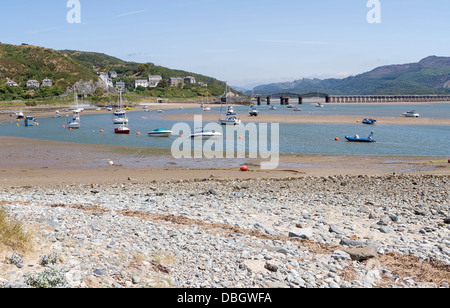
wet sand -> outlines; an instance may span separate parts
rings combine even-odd
[[[245,115],[238,116],[243,122],[270,123],[293,123],[316,124],[353,124],[360,123],[364,119],[351,115],[315,115],[301,114],[301,112],[293,112],[293,114],[261,114],[256,117]],[[391,125],[450,125],[450,119],[415,118],[408,118],[398,116],[400,117],[377,117],[377,121],[376,125],[384,124]],[[187,121],[194,121],[194,115],[190,114],[178,114],[176,115],[165,115],[164,118],[172,120]],[[202,121],[209,121],[213,122],[218,121],[220,115],[213,113],[207,113],[205,112],[201,114],[202,118]]]
[[[260,161],[252,159],[191,159],[175,160],[171,155],[169,150],[161,149],[84,144],[76,144],[5,137],[0,137],[0,187],[35,186],[51,186],[81,184],[111,184],[135,182],[140,183],[149,183],[155,181],[204,179],[206,178],[223,179],[279,178],[313,176],[353,175],[418,174],[431,174],[450,175],[450,165],[445,157],[422,157],[351,155],[325,155],[309,154],[281,155],[279,168],[272,170],[261,170]],[[240,167],[243,163],[249,166],[249,172],[241,172]],[[110,161],[114,162],[113,166],[108,165]]]

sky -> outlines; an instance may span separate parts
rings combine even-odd
[[[16,0],[12,1],[0,0],[0,42],[18,45],[25,43],[59,50],[69,49],[104,53],[128,61],[143,63],[149,62],[175,69],[180,69],[213,77],[232,85],[250,88],[255,85],[296,80],[303,78],[341,78],[362,73],[383,65],[411,63],[431,55],[450,56],[450,1],[446,0],[228,0],[127,0]],[[79,11],[72,11],[79,6],[73,6],[77,1],[80,5]]]

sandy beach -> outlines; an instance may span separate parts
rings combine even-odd
[[[315,115],[303,114],[300,112],[294,112],[290,115],[280,114],[261,114],[256,117],[253,117],[249,115],[242,115],[239,117],[243,122],[270,123],[293,123],[316,124],[345,124],[360,123],[363,119],[356,116],[342,115]],[[415,118],[408,118],[398,116],[400,117],[377,117],[377,124],[402,125],[450,125],[450,119]],[[194,115],[190,114],[178,114],[176,115],[165,115],[164,117],[167,119],[183,121],[194,121]],[[219,114],[209,113],[201,113],[203,122],[204,121],[216,122],[219,118]]]

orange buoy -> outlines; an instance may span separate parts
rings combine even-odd
[[[140,132],[135,133],[138,135],[140,135]]]
[[[248,171],[248,167],[244,165],[245,166],[243,166],[239,169],[244,172]]]
[[[66,126],[64,125],[61,127],[66,128]]]
[[[100,133],[103,133],[104,131],[105,130],[100,130]]]
[[[178,136],[181,138],[184,136],[181,134]]]
[[[357,120],[357,124],[358,123],[361,121]]]
[[[339,138],[337,137],[336,136],[335,141],[339,141]]]

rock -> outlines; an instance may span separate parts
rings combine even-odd
[[[448,216],[444,219],[444,223],[446,224],[450,224],[450,216]]]
[[[302,228],[300,229],[299,229],[292,231],[289,232],[288,236],[294,238],[306,239],[310,239],[313,235],[313,231],[312,228]]]
[[[335,226],[334,225],[330,225],[329,228],[329,232],[340,234],[344,234],[346,233],[342,231]]]
[[[368,247],[343,249],[343,251],[349,254],[352,260],[361,261],[363,261],[371,258],[375,258],[379,257],[375,249],[367,246]]]
[[[351,258],[350,254],[342,250],[336,250],[332,252],[331,258],[332,258],[336,260],[351,260]]]

